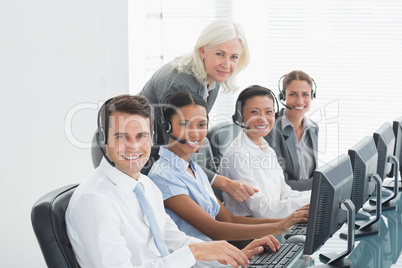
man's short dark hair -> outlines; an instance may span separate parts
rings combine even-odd
[[[107,138],[109,127],[109,118],[111,113],[115,111],[125,113],[132,115],[139,115],[150,119],[150,130],[152,136],[153,130],[153,125],[154,117],[153,108],[148,100],[144,96],[137,95],[123,94],[125,95],[120,95],[106,101],[104,105],[101,109],[101,116],[100,120],[101,126],[104,126],[105,138],[105,145],[107,142]]]

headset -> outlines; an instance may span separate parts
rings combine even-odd
[[[172,130],[172,126],[170,121],[166,118],[164,111],[164,106],[166,106],[166,97],[161,108],[161,117],[162,126],[163,126],[166,133],[168,133],[169,137],[178,142],[182,144],[185,144],[186,142],[186,140],[182,139],[180,139],[176,137],[171,134]],[[169,94],[168,96],[170,96]]]
[[[286,75],[281,76],[278,82],[279,98],[280,101],[282,105],[289,109],[293,109],[290,107],[283,103],[286,99],[285,92],[283,91],[287,89],[285,89],[281,88],[281,84],[283,80],[288,74],[284,74]],[[310,77],[312,81],[313,87],[312,85],[311,95],[311,99],[315,99],[316,97],[317,87],[316,83],[314,79]]]
[[[109,106],[112,101],[116,98],[111,98],[104,102],[104,103],[98,111],[97,122],[96,140],[99,147],[102,153],[105,158],[109,163],[111,165],[115,168],[115,163],[110,160],[106,154],[106,149],[105,149],[108,139],[108,134],[107,136],[109,126],[108,124],[111,111],[110,112]],[[154,135],[154,128],[152,122],[151,123],[151,146],[153,146],[155,141],[154,140],[154,139],[156,135]],[[104,123],[105,125],[102,124]]]
[[[232,117],[233,123],[245,129],[250,129],[250,128],[242,124],[243,120],[242,111],[242,107],[244,100],[246,100],[253,96],[263,95],[267,93],[271,95],[274,101],[274,105],[277,108],[273,107],[277,113],[279,109],[279,104],[277,99],[275,95],[270,89],[257,85],[253,85],[248,87],[240,93],[236,101],[235,108],[235,112],[233,116]]]
[[[110,102],[111,102],[115,99],[114,98],[110,98],[102,105],[98,112],[97,123],[96,141],[101,151],[105,158],[109,163],[111,165],[115,168],[115,163],[110,160],[107,156],[105,147],[107,143],[107,132],[108,126],[107,124],[109,116],[106,110]],[[105,124],[105,128],[102,124],[102,120]]]
[[[172,125],[171,123],[166,117],[164,110],[168,105],[170,109],[171,108],[176,109],[178,108],[174,106],[166,103],[167,98],[173,94],[175,93],[167,95],[162,102],[163,104],[161,108],[161,120],[162,126],[163,126],[166,133],[168,133],[169,137],[178,142],[185,145],[186,141],[185,139],[180,139],[176,137],[171,134],[172,130]],[[207,129],[209,124],[209,118],[207,114]]]

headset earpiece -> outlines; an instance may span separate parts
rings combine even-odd
[[[279,99],[282,101],[286,100],[285,99],[285,95],[284,92],[280,91],[279,95]]]
[[[310,95],[312,95],[312,99],[315,99],[316,98],[317,86],[315,80],[312,78],[311,78],[313,86],[312,90],[312,94]]]
[[[105,129],[102,123],[103,123],[105,124],[108,119],[106,115],[106,112],[107,106],[111,100],[114,98],[110,98],[112,99],[107,100],[101,107],[98,112],[98,116],[97,125],[98,129],[97,130],[97,137],[98,145],[102,148],[104,148],[107,143],[107,135],[105,131]]]
[[[172,126],[169,120],[166,119],[166,114],[165,116],[164,108],[166,105],[166,101],[167,99],[171,94],[168,95],[164,97],[166,98],[164,98],[160,108],[161,110],[161,122],[164,129],[166,133],[171,133],[172,129]]]
[[[233,122],[235,122],[242,123],[243,121],[242,113],[241,108],[241,102],[238,98],[236,101],[236,103],[235,112],[233,116],[232,115]]]
[[[108,115],[107,117],[106,111],[108,104],[115,98],[110,98],[112,99],[107,100],[101,107],[98,112],[97,125],[98,128],[96,133],[97,141],[99,147],[106,160],[115,168],[115,164],[108,158],[106,154],[107,134],[107,127],[105,132],[105,128],[102,124],[102,117],[103,119],[103,123],[106,123],[106,120],[109,120]]]
[[[166,131],[167,133],[171,133],[172,131],[172,126],[170,122],[168,121],[166,121]]]
[[[105,137],[103,128],[99,128],[101,129],[98,129],[96,133],[97,137],[98,145],[99,146],[103,148],[105,147]]]
[[[171,125],[170,121],[167,120],[164,113],[163,108],[161,109],[162,111],[162,120],[161,118],[162,124],[166,132],[167,133],[171,133],[172,129],[172,125]]]
[[[285,99],[285,94],[283,90],[282,88],[281,90],[281,84],[282,80],[286,77],[286,73],[285,75],[281,76],[278,82],[278,88],[279,92],[278,96],[280,101],[284,101]]]

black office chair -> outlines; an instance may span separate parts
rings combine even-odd
[[[78,184],[72,184],[52,191],[40,198],[34,205],[31,212],[31,220],[34,231],[46,263],[49,268],[80,268],[75,256],[69,239],[66,231],[65,214],[69,201]]]
[[[215,163],[214,158],[209,140],[205,137],[202,148],[197,153],[191,154],[191,159],[201,166],[206,168],[216,173],[217,169]]]
[[[102,159],[103,155],[100,148],[99,147],[96,140],[96,131],[93,136],[91,148],[91,156],[94,168],[97,168],[99,165]]]
[[[210,141],[212,153],[213,153],[215,162],[216,168],[218,168],[221,160],[226,150],[234,139],[237,137],[241,129],[240,127],[232,123],[224,122],[213,126],[208,132],[207,137]]]

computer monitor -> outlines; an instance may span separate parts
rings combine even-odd
[[[401,166],[402,158],[402,116],[393,121],[393,129],[395,138],[395,142],[394,155],[397,160],[398,158],[399,164],[399,179],[398,177],[399,184],[399,188],[400,192],[402,189],[401,182],[402,164]],[[389,189],[394,189],[394,184],[392,179],[388,183],[384,183],[383,186]],[[389,177],[394,178],[395,176],[393,169],[392,171],[389,175]]]
[[[395,156],[394,158],[395,140],[395,136],[392,128],[390,123],[386,122],[378,129],[373,133],[373,137],[375,142],[378,153],[377,173],[382,180],[386,179],[390,173],[393,166],[394,168],[395,176],[398,177],[399,169],[399,163]],[[393,193],[387,198],[382,201],[382,210],[395,210],[396,206],[390,202],[397,197],[398,193],[398,188],[397,186]],[[366,210],[364,211],[373,212],[373,210],[364,209]],[[371,199],[370,202],[374,202]],[[396,180],[395,184],[398,182]]]
[[[386,122],[378,129],[373,133],[373,137],[377,148],[378,154],[377,174],[384,180],[388,175],[391,171],[392,165],[390,161],[388,161],[388,157],[393,155],[394,151],[395,143],[395,138],[393,130],[390,123]]]
[[[353,203],[350,199],[353,185],[353,172],[349,156],[344,153],[337,158],[331,161],[325,165],[316,169],[313,175],[313,184],[310,202],[310,207],[304,251],[304,254],[309,255],[313,254],[319,248],[347,221],[348,221],[348,249],[344,252],[340,254],[333,253],[327,254],[320,254],[320,260],[328,265],[332,267],[350,265],[350,261],[345,258],[354,248],[354,228],[355,212]]]
[[[371,221],[369,217],[365,218],[370,221],[360,223],[356,222],[359,227],[355,232],[355,238],[359,238],[365,236],[378,234],[378,227],[372,225],[381,219],[381,199],[382,195],[381,190],[381,178],[376,174],[377,170],[378,154],[373,137],[368,136],[359,141],[358,143],[348,150],[353,172],[353,180],[352,195],[351,199],[355,205],[356,219],[366,219],[361,216],[360,217],[358,212],[377,188],[377,202],[378,206],[376,208],[377,215]],[[341,233],[340,238],[347,238],[347,233]]]

